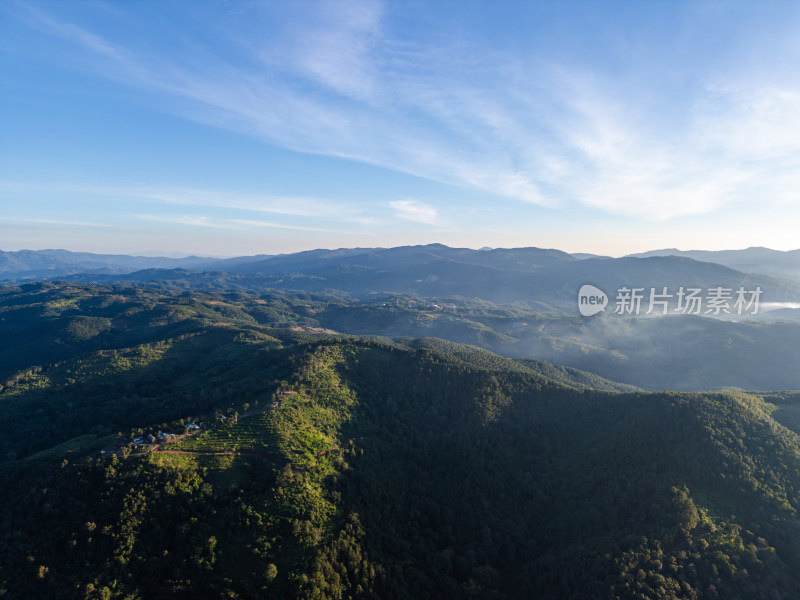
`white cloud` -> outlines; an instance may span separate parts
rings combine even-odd
[[[438,212],[436,208],[416,200],[398,200],[390,202],[390,206],[395,210],[395,216],[401,219],[430,225],[436,224],[438,216]]]

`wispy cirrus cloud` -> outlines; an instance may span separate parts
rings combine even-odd
[[[72,227],[110,228],[115,226],[110,224],[82,221],[57,219],[37,218],[26,218],[16,217],[0,216],[0,222],[15,223],[27,223],[41,225],[60,225]]]
[[[135,186],[131,188],[118,187],[114,189],[122,195],[161,202],[165,204],[214,207],[290,216],[307,217],[316,217],[346,221],[358,219],[358,211],[354,207],[323,199],[300,197],[278,197],[266,194],[262,195],[169,186]]]
[[[232,219],[231,223],[243,226],[249,228],[288,229],[289,230],[315,232],[336,233],[347,233],[340,230],[325,228],[313,227],[297,225],[291,225],[260,220],[244,219]]]
[[[245,228],[223,220],[216,220],[204,215],[167,215],[137,214],[130,217],[159,224],[179,225],[195,227],[230,230],[243,230]]]
[[[369,223],[371,218],[363,214],[363,210],[357,206],[321,198],[257,194],[167,185],[148,185],[139,183],[112,185],[92,184],[58,181],[50,182],[0,181],[0,194],[6,197],[21,199],[46,196],[55,198],[72,197],[91,198],[111,203],[135,201],[179,206],[216,208],[279,215],[290,217],[310,217],[342,222]]]
[[[745,81],[720,87],[708,84],[697,91],[683,123],[662,123],[655,129],[640,115],[627,111],[623,102],[606,105],[602,94],[589,94],[578,107],[584,126],[565,129],[563,137],[590,159],[585,171],[571,166],[566,170],[572,183],[567,186],[581,203],[615,213],[653,220],[665,220],[676,216],[702,214],[727,206],[758,202],[776,206],[800,202],[800,141],[792,132],[800,130],[800,89],[750,89]]]
[[[356,160],[410,174],[544,206],[578,205],[652,221],[703,213],[754,200],[779,205],[800,202],[795,190],[800,188],[800,76],[783,71],[773,79],[736,66],[686,65],[682,76],[661,79],[651,73],[658,65],[639,67],[640,73],[619,75],[620,67],[635,72],[635,53],[631,52],[613,64],[595,68],[563,58],[526,57],[517,52],[464,44],[454,35],[425,36],[432,30],[419,30],[414,37],[399,34],[391,12],[378,2],[302,3],[302,9],[284,9],[275,35],[261,35],[258,27],[273,24],[272,6],[259,6],[240,18],[253,21],[246,35],[233,36],[223,25],[206,31],[224,45],[227,52],[203,52],[201,44],[176,36],[176,50],[166,56],[139,45],[108,39],[87,25],[61,21],[41,10],[32,10],[29,17],[45,30],[85,51],[85,68],[158,95],[166,110],[203,122],[255,136],[289,149]],[[400,199],[391,204],[398,218],[428,224],[437,220],[436,208]],[[168,203],[222,202],[202,193],[156,190],[149,197]],[[240,204],[281,215],[283,202],[261,198],[239,199]],[[284,210],[303,211],[303,202],[290,202]],[[327,210],[309,203],[311,212]]]
[[[136,214],[129,217],[136,219],[160,224],[193,227],[253,232],[262,229],[274,229],[296,231],[345,234],[353,232],[331,228],[327,228],[297,225],[253,219],[227,218],[222,218],[196,214],[167,215],[157,214]],[[363,236],[365,232],[357,232]]]
[[[284,53],[283,59],[293,64],[298,71],[343,96],[363,101],[370,101],[379,90],[377,64],[373,58],[381,41],[381,20],[383,9],[381,3],[373,0],[368,0],[361,2],[319,3],[314,6],[319,11],[316,18],[303,19],[301,26],[294,29],[296,43],[289,46],[290,52]]]

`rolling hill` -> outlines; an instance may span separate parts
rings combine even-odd
[[[590,390],[588,374],[504,358],[482,350],[433,339],[393,340],[310,333],[308,326],[269,327],[236,313],[252,299],[179,296],[138,289],[139,300],[121,300],[141,321],[118,322],[114,336],[100,340],[105,348],[76,347],[56,361],[44,344],[34,364],[6,379],[0,392],[0,408],[6,424],[0,459],[0,588],[8,597],[169,598],[207,597],[390,598],[767,598],[799,595],[800,436],[772,417],[773,413],[791,427],[800,399],[796,394],[686,393]],[[49,288],[40,290],[51,306],[63,294],[85,309],[94,301],[98,310],[121,290]],[[284,306],[317,310],[309,299],[283,298]],[[149,342],[141,339],[142,320],[153,325]],[[263,304],[251,303],[278,312],[278,300]],[[178,316],[191,305],[195,314]]]
[[[735,387],[747,390],[800,389],[800,372],[795,368],[800,358],[800,324],[785,322],[734,322],[686,315],[645,319],[637,319],[604,315],[597,318],[567,317],[555,311],[542,311],[520,306],[504,306],[481,300],[459,298],[427,299],[409,295],[391,295],[360,301],[343,294],[276,290],[192,290],[192,281],[180,278],[153,285],[94,285],[42,282],[0,289],[0,377],[31,365],[39,365],[41,355],[54,362],[89,351],[129,346],[197,332],[209,323],[250,328],[314,328],[350,334],[400,340],[404,338],[436,338],[479,347],[515,359],[538,360],[596,374],[600,378],[645,389],[705,390]]]

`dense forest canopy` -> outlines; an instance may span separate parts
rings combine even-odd
[[[431,308],[413,297],[392,297],[363,306],[337,295],[278,292],[193,292],[153,288],[39,283],[3,289],[0,304],[4,364],[0,400],[6,427],[0,445],[2,519],[0,589],[6,597],[91,598],[225,597],[380,598],[768,598],[800,595],[800,437],[800,395],[793,393],[648,393],[581,371],[538,361],[506,358],[483,349],[434,338],[359,337],[329,330],[331,315],[392,304],[398,313],[424,320]],[[514,310],[465,300],[452,314],[506,320]]]

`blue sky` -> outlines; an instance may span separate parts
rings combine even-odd
[[[285,252],[321,247],[384,246],[437,242],[458,246],[536,246],[615,255],[664,247],[719,249],[761,245],[784,250],[800,247],[800,2],[608,1],[475,2],[448,0],[433,2],[80,1],[0,2],[0,250],[52,248],[103,252],[226,255]]]

